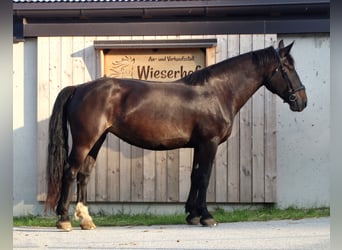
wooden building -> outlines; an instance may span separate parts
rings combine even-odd
[[[172,1],[162,0],[98,1],[94,0],[84,1],[52,1],[14,0],[14,51],[19,57],[24,55],[25,42],[31,44],[36,53],[36,65],[37,117],[37,200],[42,202],[45,197],[45,166],[47,155],[47,134],[48,120],[57,94],[65,86],[78,84],[106,75],[164,81],[176,79],[198,69],[240,54],[273,45],[277,47],[277,35],[284,33],[304,33],[329,32],[329,1],[235,1],[205,0]],[[275,96],[262,87],[242,109],[235,120],[232,136],[218,148],[208,192],[208,201],[218,203],[277,203],[276,124]],[[114,202],[173,203],[185,202],[189,190],[192,159],[192,149],[183,149],[157,152],[134,147],[110,134],[100,152],[88,189],[88,201],[110,203]]]

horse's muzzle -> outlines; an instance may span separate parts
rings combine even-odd
[[[307,98],[305,93],[305,91],[303,95],[301,95],[296,93],[296,94],[291,95],[288,101],[288,103],[290,107],[291,111],[297,112],[301,112],[302,111],[306,108],[307,104]]]

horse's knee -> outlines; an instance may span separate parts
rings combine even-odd
[[[89,178],[92,170],[95,164],[95,159],[92,157],[88,155],[85,159],[81,169],[80,170],[77,176],[77,181],[82,185],[87,185],[88,181],[89,183]]]
[[[77,177],[78,173],[78,172],[79,171],[74,168],[69,168],[65,170],[63,177],[65,181],[73,182]]]
[[[86,185],[88,184],[90,175],[89,174],[85,174],[81,172],[79,172],[77,176],[77,183],[81,185]]]

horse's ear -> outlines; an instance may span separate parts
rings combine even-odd
[[[280,40],[278,46],[279,50],[280,49],[284,48],[284,44],[283,40]]]
[[[294,43],[294,40],[292,43],[285,47],[285,49],[287,53],[287,55],[290,51]]]
[[[279,45],[280,52],[280,56],[283,57],[289,54],[292,47],[294,43],[294,40],[293,42],[284,48],[284,44],[282,43],[283,48],[282,46],[282,49]],[[280,46],[280,43],[279,44]]]

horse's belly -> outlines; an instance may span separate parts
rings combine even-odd
[[[133,137],[122,135],[116,135],[120,138],[128,143],[133,145],[139,147],[152,150],[166,150],[179,148],[188,147],[189,145],[189,141],[183,138],[173,138],[169,137],[163,138],[157,137],[159,138],[153,137],[148,138],[146,137]]]
[[[140,126],[134,127],[130,126],[126,124],[126,126],[122,126],[119,128],[109,130],[114,134],[123,140],[130,144],[143,148],[154,150],[162,150],[173,149],[177,148],[188,147],[191,135],[191,132],[188,132],[185,128],[181,128],[173,125],[165,126],[162,124],[141,124]]]

